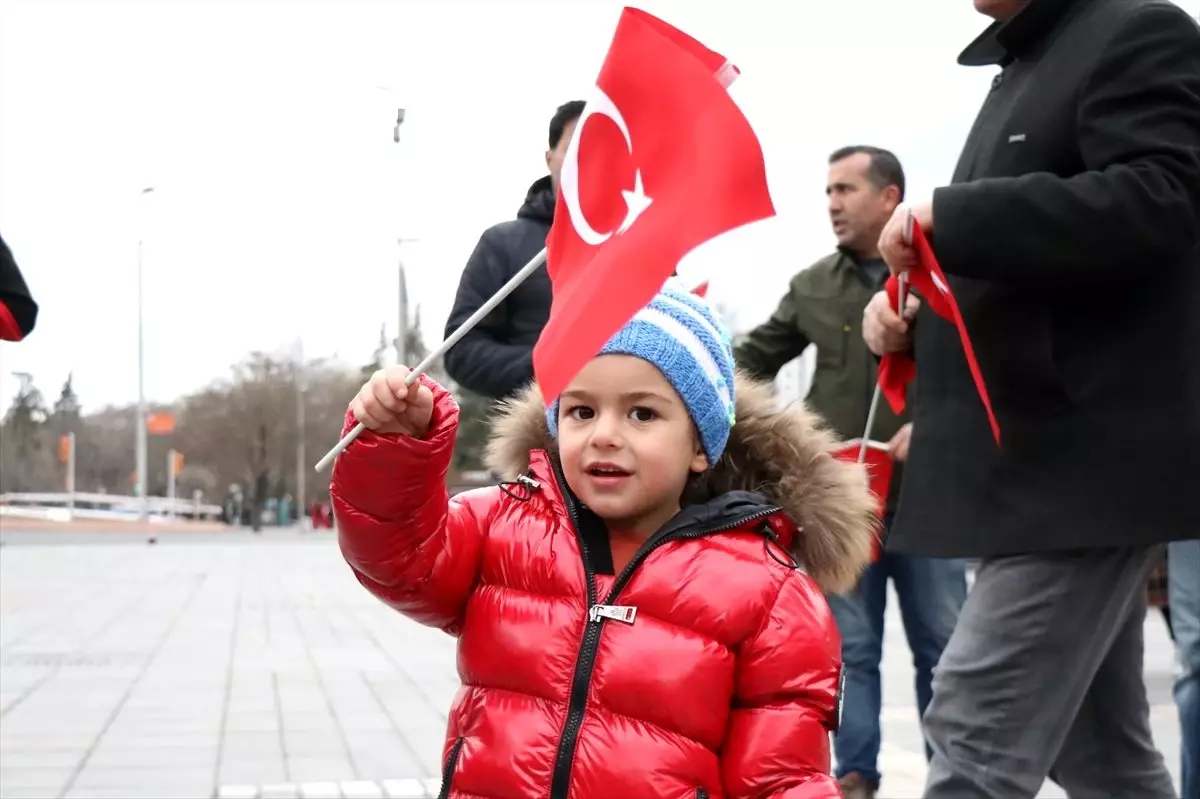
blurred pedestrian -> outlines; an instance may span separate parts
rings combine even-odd
[[[780,368],[813,344],[816,348],[816,367],[806,401],[844,440],[862,437],[879,368],[862,337],[863,310],[873,295],[882,289],[889,271],[878,250],[879,235],[905,194],[905,176],[899,159],[889,150],[868,146],[847,146],[831,154],[826,187],[830,218],[837,243],[836,251],[795,274],[771,318],[747,334],[734,351],[739,366],[764,379],[774,379]],[[843,719],[835,737],[837,772],[846,799],[872,799],[880,788],[882,686],[880,674],[889,579],[893,583],[913,658],[918,712],[923,713],[930,701],[932,673],[950,637],[967,592],[965,561],[897,552],[882,552],[866,570],[852,591],[828,597],[842,637],[846,679]],[[907,412],[897,416],[885,402],[879,406],[871,436],[889,442],[894,464],[882,533],[885,537],[896,506],[912,426]],[[911,296],[908,306],[914,315],[919,301]]]
[[[1181,753],[1182,799],[1200,799],[1200,540],[1172,541],[1168,561],[1169,594],[1178,663],[1178,672],[1174,689],[1174,697],[1179,714],[1181,737]]]
[[[562,162],[584,106],[583,101],[570,101],[558,107],[549,124],[549,146],[544,155],[550,174],[533,182],[515,219],[485,229],[462,273],[457,294],[445,328],[445,337],[450,336],[544,247],[552,223]],[[549,317],[552,296],[549,278],[544,265],[512,292],[490,314],[444,354],[444,364],[447,374],[462,387],[495,401],[511,396],[533,380],[532,349]]]
[[[21,272],[7,243],[0,236],[0,340],[19,341],[30,334],[35,327],[38,311],[38,305],[33,299]]]

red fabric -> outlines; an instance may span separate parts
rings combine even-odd
[[[645,12],[626,8],[563,163],[554,222],[547,239],[547,267],[553,288],[552,313],[532,353],[535,377],[548,406],[613,334],[653,298],[684,255],[715,236],[775,214],[768,189],[762,152],[757,136],[725,88],[735,73],[722,56]],[[639,187],[649,204],[637,198]]]
[[[15,341],[20,341],[25,335],[11,312],[4,302],[0,300],[0,340]]]
[[[753,532],[734,531],[661,545],[637,569],[616,601],[638,609],[634,624],[608,620],[602,627],[571,773],[570,799],[654,799],[695,796],[702,787],[714,799],[761,797],[835,799],[842,796],[830,772],[829,732],[836,720],[841,640],[821,590],[804,572],[781,567],[764,554],[764,538]],[[363,433],[337,459],[331,485],[341,551],[360,582],[381,600],[414,620],[458,636],[457,670],[462,686],[450,710],[442,758],[450,775],[450,798],[548,797],[577,661],[590,621],[581,549],[546,453],[533,452],[531,473],[537,487],[509,495],[494,485],[448,497],[445,481],[458,427],[458,408],[446,390],[423,378],[434,389],[435,409],[431,431],[421,440]],[[614,580],[611,576],[596,579],[602,591]]]
[[[906,403],[907,386],[916,377],[916,363],[910,350],[885,354],[881,359],[878,372],[878,382],[884,396],[896,415],[902,412]],[[899,313],[899,282],[894,274],[886,281],[885,288],[892,308]]]
[[[943,318],[954,323],[957,328],[971,374],[984,407],[997,445],[1001,442],[1000,428],[964,321],[947,279],[936,259],[934,252],[920,225],[914,220],[912,226],[913,244],[918,251],[919,264],[908,272],[909,282],[929,308]],[[899,413],[905,408],[906,385],[916,376],[916,365],[910,352],[885,354],[882,358],[878,377],[881,389],[895,413]],[[888,279],[886,289],[893,306],[898,312],[898,280],[894,274]]]
[[[868,473],[870,489],[877,499],[878,503],[877,512],[881,520],[885,513],[894,469],[894,462],[889,453],[876,447],[868,446],[865,457],[865,463]],[[846,442],[841,448],[833,452],[834,457],[847,462],[858,462],[861,443],[861,438]],[[876,534],[871,562],[877,561],[882,551],[882,542]]]
[[[707,296],[709,284],[707,280],[706,280],[695,287],[692,292],[698,296],[703,297]]]

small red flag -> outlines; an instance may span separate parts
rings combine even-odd
[[[879,442],[869,442],[865,453],[865,463],[868,473],[870,490],[878,500],[877,512],[881,519],[885,513],[894,469],[894,463],[885,445]],[[862,439],[853,439],[832,452],[836,459],[848,462],[857,462],[860,452]],[[880,539],[876,535],[872,557],[873,562],[878,559],[882,549]]]
[[[724,57],[643,10],[624,9],[605,60],[564,159],[554,222],[547,239],[547,268],[554,290],[550,317],[533,351],[534,373],[547,405],[552,403],[588,360],[661,289],[683,256],[701,244],[731,230],[774,215],[760,143],[750,125],[726,89],[738,72]]]
[[[912,241],[919,258],[918,264],[908,272],[909,283],[921,296],[930,309],[943,318],[954,323],[957,328],[971,374],[987,414],[996,444],[1000,444],[1000,428],[964,321],[948,282],[920,225],[914,220],[912,224]],[[910,352],[884,354],[881,360],[878,376],[879,384],[894,412],[899,413],[904,409],[906,401],[906,386],[916,375],[916,365]],[[898,279],[892,274],[885,287],[893,307],[899,314],[898,295]]]

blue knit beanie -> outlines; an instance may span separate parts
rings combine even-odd
[[[731,336],[713,308],[702,298],[684,289],[672,278],[650,303],[608,341],[598,354],[622,354],[638,357],[656,366],[680,396],[699,433],[709,464],[715,464],[724,450],[734,421],[734,364]],[[558,399],[545,412],[550,435],[558,437]]]

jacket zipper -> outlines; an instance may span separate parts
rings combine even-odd
[[[696,794],[696,799],[709,799],[709,792],[703,788],[698,788]]]
[[[697,538],[736,528],[756,519],[765,518],[782,510],[774,505],[719,525],[691,530],[686,529],[654,535],[643,544],[615,580],[602,608],[598,606],[595,579],[581,527],[578,503],[570,491],[559,463],[553,460],[553,470],[560,492],[564,498],[583,555],[589,616],[572,680],[566,721],[556,756],[550,792],[551,799],[567,799],[574,756],[585,709],[602,630],[606,619],[618,617],[631,609],[613,608],[612,604],[642,561],[659,546],[670,541]],[[633,623],[633,612],[621,621]]]
[[[551,799],[567,799],[576,744],[583,718],[602,625],[587,623],[572,681],[566,721],[556,756],[552,779],[550,795]],[[556,459],[551,459],[554,473],[560,492],[565,499],[569,517],[575,532],[581,551],[585,575],[587,605],[589,609],[596,604],[596,589],[595,578],[582,529],[578,503],[568,487],[560,465]]]
[[[448,799],[450,794],[451,786],[454,774],[465,738],[460,735],[455,741],[447,757],[443,768],[441,789],[439,795],[439,799]]]

